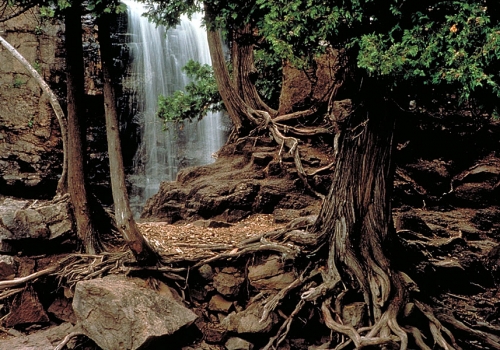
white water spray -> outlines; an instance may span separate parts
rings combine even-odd
[[[168,30],[163,27],[148,22],[147,18],[141,16],[145,11],[142,4],[127,0],[123,2],[128,6],[128,33],[130,37],[130,49],[132,61],[132,77],[134,94],[135,116],[141,127],[141,141],[134,159],[134,174],[129,177],[132,184],[131,203],[134,212],[139,215],[147,199],[157,193],[161,182],[175,180],[178,170],[182,167],[207,164],[215,160],[210,156],[224,144],[225,138],[220,113],[208,114],[202,121],[195,123],[186,123],[181,130],[173,126],[167,131],[163,131],[163,121],[156,116],[159,94],[167,96],[178,90],[183,89],[189,81],[186,75],[181,69],[190,59],[203,63],[211,64],[205,29],[201,28],[201,15],[195,17],[191,20],[183,18],[181,24]]]

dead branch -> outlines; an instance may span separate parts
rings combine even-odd
[[[313,176],[321,172],[330,170],[331,169],[332,169],[335,163],[336,162],[331,162],[331,163],[323,167],[317,169],[311,173],[308,174],[308,176]]]
[[[24,277],[16,278],[12,280],[4,281],[0,281],[0,290],[2,290],[20,285],[38,278],[42,276],[51,274],[52,273],[57,270],[59,266],[55,265],[40,271],[34,273]]]
[[[204,260],[199,261],[193,265],[193,269],[201,266],[215,261],[227,258],[235,258],[252,253],[266,251],[277,252],[291,259],[297,256],[300,251],[298,248],[292,245],[287,245],[266,241],[263,236],[260,242],[251,244],[241,249],[236,248],[229,252],[222,253]]]
[[[420,311],[428,318],[429,322],[429,327],[433,336],[435,342],[446,350],[450,349],[461,349],[456,343],[455,339],[452,333],[445,327],[441,323],[435,316],[431,308],[427,305],[417,300],[414,300],[415,304]],[[442,334],[444,332],[448,336],[453,346],[450,345],[444,338]]]
[[[277,123],[280,122],[296,119],[314,114],[317,110],[318,109],[314,106],[309,109],[302,111],[300,111],[283,115],[273,118],[273,122]]]
[[[275,123],[276,126],[285,133],[292,133],[298,136],[311,136],[325,134],[331,134],[332,130],[328,128],[320,127],[297,127],[285,125],[277,123]]]
[[[23,288],[12,289],[10,290],[6,290],[0,293],[0,300],[7,299],[5,298],[11,297],[11,296],[23,291],[24,290],[24,286]]]

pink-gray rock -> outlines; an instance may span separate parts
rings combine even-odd
[[[277,321],[277,317],[274,313],[270,313],[266,319],[261,320],[263,313],[263,307],[261,303],[257,302],[249,306],[244,310],[240,312],[233,312],[224,320],[222,325],[225,326],[228,331],[240,334],[261,333],[265,333],[269,332]]]
[[[228,339],[226,343],[225,344],[225,348],[228,350],[252,350],[253,348],[253,344],[243,339],[237,337],[233,337],[229,339]]]
[[[253,266],[249,266],[248,271],[248,278],[251,285],[259,290],[280,290],[286,287],[296,279],[296,275],[293,271],[285,272],[285,268],[283,263],[277,256],[272,256],[263,263]]]
[[[177,330],[193,323],[197,317],[193,312],[166,295],[162,295],[153,290],[135,284],[132,279],[121,276],[108,276],[103,278],[78,282],[76,286],[73,306],[78,322],[84,333],[103,349],[111,350],[128,349],[137,349],[157,337],[174,334]]]
[[[227,297],[232,297],[236,296],[239,292],[240,288],[244,281],[244,277],[242,275],[237,269],[232,267],[227,267],[229,268],[225,268],[214,276],[213,283],[215,289],[221,294]]]
[[[233,306],[232,302],[227,300],[220,295],[216,293],[211,299],[208,306],[209,310],[214,311],[228,313]]]

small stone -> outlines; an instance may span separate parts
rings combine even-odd
[[[214,274],[212,269],[210,265],[206,264],[205,264],[201,266],[200,266],[198,270],[201,277],[208,281],[211,281],[213,278]]]
[[[205,340],[209,343],[219,343],[223,342],[227,332],[224,328],[218,325],[216,325],[212,323],[206,323],[202,329],[202,332]]]
[[[52,304],[49,307],[47,311],[55,317],[60,320],[69,322],[76,325],[76,317],[73,310],[71,302],[69,299],[62,297],[60,298],[56,298]]]
[[[15,260],[12,256],[5,255],[1,255],[0,258],[0,280],[6,280],[14,278],[17,271],[17,264]]]
[[[263,307],[261,303],[258,302],[251,305],[241,312],[233,312],[227,316],[223,323],[227,330],[237,332],[238,334],[265,333],[269,332],[277,321],[277,315],[271,312],[265,320],[261,320],[263,312]]]
[[[213,280],[213,284],[216,290],[221,294],[228,297],[233,297],[237,296],[244,281],[244,279],[236,268],[225,268],[219,273],[214,276]]]
[[[228,350],[252,350],[254,346],[253,345],[253,344],[241,338],[235,337],[231,337],[233,338],[228,339],[226,343],[225,344],[225,348]]]
[[[284,264],[276,257],[271,257],[262,264],[248,267],[248,278],[252,286],[259,290],[280,290],[287,287],[289,285],[295,280],[296,276],[293,271],[287,272],[284,271]]]
[[[220,295],[216,293],[211,299],[209,303],[209,310],[213,311],[217,311],[227,313],[229,312],[233,305],[232,302],[227,300]]]
[[[39,300],[38,296],[32,286],[28,286],[26,289],[15,297],[11,307],[11,311],[7,316],[4,322],[5,326],[9,328],[21,325],[25,326],[33,324],[48,323],[50,320]]]

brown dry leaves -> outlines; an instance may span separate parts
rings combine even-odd
[[[273,215],[267,214],[256,214],[235,224],[230,227],[222,228],[211,228],[199,226],[195,223],[176,225],[168,224],[164,222],[147,222],[138,224],[140,230],[150,243],[161,255],[165,256],[182,255],[186,257],[204,256],[209,257],[215,255],[222,250],[231,250],[235,248],[237,244],[244,240],[276,229],[283,226],[273,224]]]

